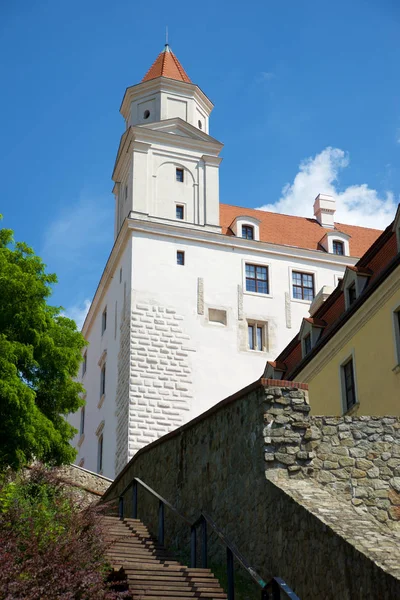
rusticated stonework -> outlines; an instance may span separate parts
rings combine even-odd
[[[131,457],[142,447],[181,425],[184,421],[185,413],[190,410],[193,397],[190,355],[194,350],[189,346],[190,338],[182,329],[183,317],[168,307],[137,303],[130,315],[130,322],[122,324],[117,397],[117,415],[118,419],[116,473],[119,473]]]

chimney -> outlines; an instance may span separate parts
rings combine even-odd
[[[336,201],[332,196],[324,194],[318,194],[315,200],[314,205],[314,215],[317,220],[321,226],[328,228],[334,228],[334,216],[336,208]]]

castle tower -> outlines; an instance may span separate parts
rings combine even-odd
[[[113,174],[115,201],[115,239],[118,234],[125,218],[132,213],[142,218],[176,220],[218,231],[219,225],[219,171],[221,144],[209,136],[209,117],[214,105],[196,84],[192,82],[167,43],[139,84],[128,87],[124,95],[120,111],[125,120],[126,130],[121,139]]]

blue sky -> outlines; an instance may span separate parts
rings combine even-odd
[[[3,225],[15,230],[16,238],[30,243],[59,278],[52,301],[79,318],[86,301],[92,297],[113,242],[113,204],[111,172],[124,122],[118,111],[125,87],[139,82],[164,45],[165,24],[169,26],[170,44],[191,78],[214,102],[210,133],[225,144],[220,182],[221,202],[311,216],[313,200],[317,192],[334,193],[338,201],[337,220],[382,227],[390,221],[399,200],[400,177],[400,45],[399,41],[400,7],[397,0],[306,0],[205,2],[162,1],[140,4],[131,0],[18,0],[0,0],[0,175],[2,183],[0,211],[4,216]]]

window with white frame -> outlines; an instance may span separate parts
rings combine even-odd
[[[249,225],[242,225],[242,238],[248,239],[249,240],[253,240],[254,238],[254,227]]]
[[[397,361],[396,366],[400,366],[400,305],[393,313],[394,328],[395,344],[395,354]]]
[[[341,365],[341,379],[342,393],[344,412],[349,411],[357,402],[355,376],[353,356],[346,361],[346,362]]]
[[[249,292],[264,294],[269,294],[269,279],[268,266],[264,265],[258,265],[246,263],[245,266],[246,291]]]
[[[312,301],[315,295],[315,291],[314,276],[313,274],[297,271],[292,271],[292,295],[294,299],[304,300],[308,301]]]
[[[268,350],[268,327],[266,322],[252,321],[248,321],[248,346],[249,350],[255,351],[264,352]]]
[[[341,241],[337,240],[333,240],[333,254],[339,255],[343,256],[345,252],[344,251],[344,243]]]

